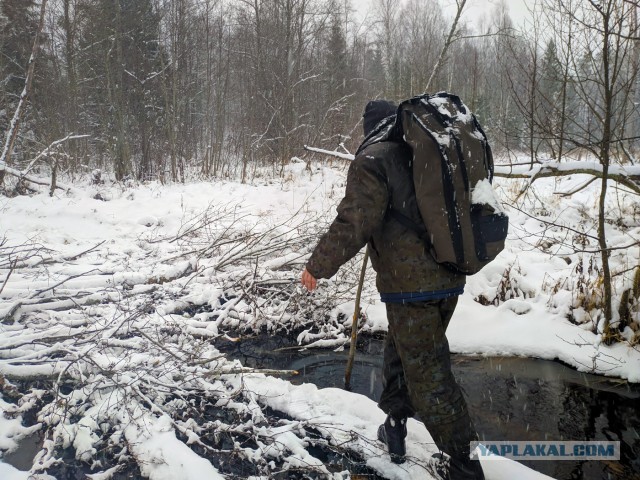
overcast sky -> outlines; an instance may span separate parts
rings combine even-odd
[[[465,15],[467,20],[479,17],[486,13],[489,14],[494,10],[498,0],[468,0],[468,4],[465,8]],[[507,0],[507,5],[509,9],[510,15],[516,25],[519,25],[529,14],[528,3],[531,7],[533,4],[533,0]],[[455,10],[455,2],[444,0],[446,3],[450,4],[453,13]]]
[[[467,21],[472,21],[476,19],[480,19],[484,14],[489,15],[494,9],[499,0],[468,0],[463,19]],[[533,0],[507,0],[507,4],[510,12],[510,15],[516,25],[520,25],[528,16],[528,10],[527,5],[533,6]],[[353,0],[354,5],[362,15],[372,10],[375,0]],[[455,12],[455,6],[456,4],[454,0],[438,0],[444,5],[449,5],[446,11],[453,15]],[[426,1],[434,1],[432,0],[423,0]]]

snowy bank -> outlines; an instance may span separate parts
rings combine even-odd
[[[340,390],[300,386],[260,374],[252,374],[220,354],[214,343],[260,330],[295,335],[301,345],[341,348],[348,342],[359,257],[343,267],[335,278],[321,281],[318,293],[310,296],[299,287],[299,274],[316,240],[331,219],[344,188],[346,170],[320,167],[307,171],[301,162],[289,166],[284,179],[264,180],[252,186],[233,182],[202,182],[183,185],[88,186],[71,195],[0,198],[0,315],[0,373],[22,398],[19,402],[3,401],[0,448],[11,450],[30,428],[22,425],[25,413],[35,411],[46,433],[44,447],[33,465],[32,474],[60,470],[61,449],[73,450],[77,464],[104,479],[121,468],[152,478],[188,478],[224,476],[230,467],[261,479],[284,469],[308,470],[334,478],[348,478],[350,466],[332,467],[310,451],[352,453],[369,471],[390,478],[427,478],[433,445],[427,431],[418,422],[409,424],[409,462],[401,467],[390,463],[374,434],[382,414],[370,399]],[[485,355],[520,355],[560,360],[579,369],[640,382],[640,354],[633,325],[623,331],[620,343],[607,347],[600,342],[602,322],[597,293],[598,266],[593,244],[595,185],[566,200],[554,194],[584,180],[571,177],[561,180],[539,179],[533,192],[516,200],[518,185],[500,180],[499,190],[512,224],[507,249],[497,260],[469,280],[447,334],[453,351]],[[608,225],[611,245],[624,247],[630,239],[640,237],[637,206],[620,191],[612,204],[620,219]],[[365,285],[362,332],[379,332],[387,329],[384,306],[379,302],[371,270]],[[618,295],[627,287],[640,253],[635,246],[615,250],[612,257]],[[498,468],[490,461],[491,478],[542,478],[517,464]],[[27,387],[35,378],[47,385],[49,390],[31,391]]]

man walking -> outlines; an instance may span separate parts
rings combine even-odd
[[[376,283],[382,299],[386,304],[389,327],[385,342],[383,373],[383,391],[378,405],[387,415],[385,423],[379,427],[378,438],[387,445],[392,461],[399,464],[405,461],[406,420],[416,414],[425,424],[439,449],[450,456],[450,464],[444,476],[452,480],[484,480],[480,463],[469,459],[469,444],[478,438],[469,416],[466,403],[451,371],[450,354],[445,332],[465,283],[465,276],[435,262],[418,234],[397,218],[407,217],[417,224],[421,223],[411,173],[412,152],[407,144],[399,140],[373,143],[358,154],[349,169],[345,194],[337,209],[337,217],[319,241],[302,274],[301,282],[310,292],[316,288],[316,279],[332,277],[342,265],[356,255],[364,245],[369,244],[371,262],[377,274]],[[395,113],[396,106],[390,102],[378,100],[367,103],[364,115],[365,137],[384,118]]]

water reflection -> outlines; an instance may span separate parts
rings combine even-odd
[[[579,373],[559,363],[541,360],[516,358],[471,359],[456,356],[454,371],[466,393],[473,418],[482,437],[491,440],[604,440],[621,442],[621,462],[585,461],[548,461],[522,462],[534,469],[561,480],[600,479],[612,480],[640,479],[640,436],[640,417],[638,407],[640,387],[591,375]]]
[[[557,362],[522,358],[480,358],[454,355],[452,359],[453,370],[464,392],[481,438],[489,440],[537,441],[544,440],[604,440],[621,442],[621,462],[585,461],[529,461],[524,463],[534,469],[560,480],[640,480],[640,386],[580,373]],[[230,355],[241,360],[246,366],[295,369],[301,373],[299,377],[289,379],[294,383],[310,382],[322,387],[343,388],[347,351],[292,351],[286,340],[273,336],[253,339],[227,349]],[[351,381],[352,390],[377,400],[381,392],[382,340],[369,339],[363,343],[357,354]]]

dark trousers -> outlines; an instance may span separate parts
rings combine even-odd
[[[385,341],[383,373],[383,390],[379,403],[380,408],[386,413],[398,418],[411,417],[417,413],[431,434],[438,448],[452,457],[466,463],[468,459],[470,442],[477,440],[477,435],[469,416],[466,403],[451,370],[449,347],[445,332],[457,303],[457,296],[438,301],[397,304],[387,303],[389,329]]]

